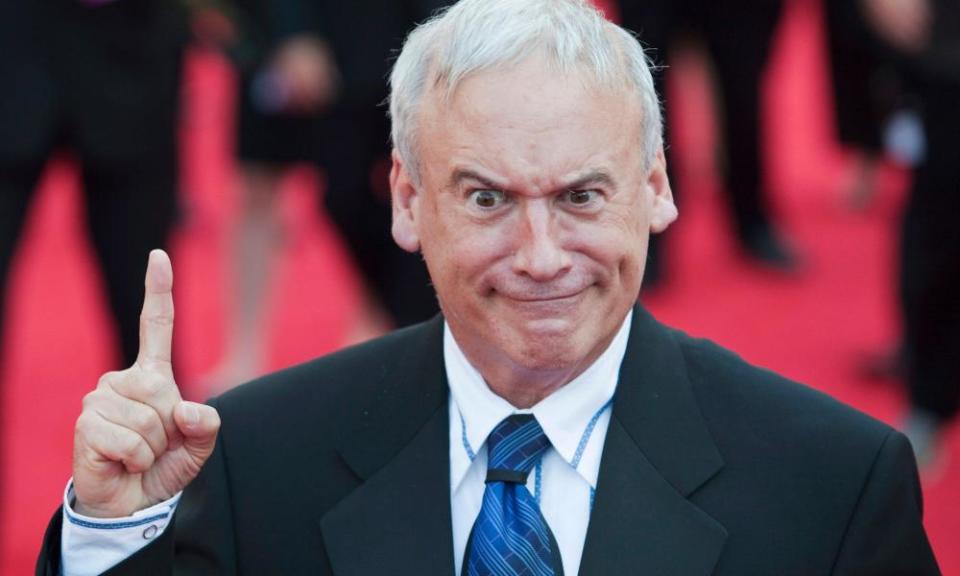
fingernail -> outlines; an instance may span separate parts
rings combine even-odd
[[[198,425],[200,417],[199,412],[196,406],[191,403],[184,403],[184,413],[185,423],[190,427],[194,427]]]

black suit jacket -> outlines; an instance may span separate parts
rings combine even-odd
[[[902,435],[826,396],[753,367],[719,347],[666,328],[637,307],[604,448],[596,495],[580,570],[581,575],[703,575],[935,574],[939,573],[922,527],[920,492],[912,452]],[[216,452],[182,499],[173,524],[162,536],[108,574],[335,574],[342,576],[385,574],[450,575],[454,572],[451,529],[447,388],[442,356],[442,320],[438,319],[262,379],[214,400],[224,422]],[[37,574],[58,573],[59,512],[50,526]]]

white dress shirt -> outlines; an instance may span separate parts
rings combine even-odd
[[[135,553],[162,533],[166,528],[180,499],[181,492],[168,500],[124,518],[106,519],[83,516],[75,512],[71,505],[74,498],[71,478],[64,492],[63,513],[61,537],[61,576],[97,576]]]
[[[552,444],[528,479],[528,488],[535,497],[559,547],[565,574],[574,575],[578,572],[599,472],[600,462],[620,366],[625,353],[632,316],[632,311],[605,352],[578,377],[530,409],[517,409],[491,391],[479,373],[467,360],[446,325],[444,331],[444,362],[451,393],[449,399],[450,469],[453,542],[456,575],[460,575],[468,537],[481,507],[486,475],[486,438],[499,422],[513,413],[533,413]],[[125,518],[103,519],[85,517],[73,512],[72,479],[64,493],[64,514],[61,541],[61,564],[63,576],[96,576],[134,554],[166,530],[181,494]]]
[[[539,502],[542,513],[558,544],[565,574],[576,575],[579,570],[600,463],[620,367],[625,352],[632,316],[631,312],[605,352],[578,377],[528,410],[519,410],[491,391],[475,368],[467,360],[447,327],[444,334],[444,360],[451,393],[449,398],[450,426],[451,497],[455,570],[460,575],[469,534],[481,508],[487,468],[486,438],[504,418],[516,413],[533,413],[552,445],[528,479],[527,487]]]

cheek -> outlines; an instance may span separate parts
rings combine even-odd
[[[648,241],[648,236],[642,229],[638,229],[634,223],[624,220],[611,218],[585,226],[569,236],[572,240],[570,247],[574,252],[581,254],[598,266],[602,267],[608,274],[617,274],[627,276],[638,276],[646,256]]]
[[[429,227],[422,243],[422,252],[438,292],[459,291],[449,295],[455,297],[484,291],[485,287],[493,282],[492,278],[503,268],[507,268],[510,251],[507,235],[498,230],[496,226],[486,226],[451,220]]]

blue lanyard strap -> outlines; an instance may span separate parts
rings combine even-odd
[[[601,415],[612,405],[613,399],[611,398],[593,415],[584,431],[574,455],[571,465],[577,470],[586,447],[588,444],[594,429]]]
[[[539,506],[541,502],[542,484],[542,457],[537,463],[535,467],[535,488],[534,497],[536,502]]]
[[[461,434],[463,446],[468,457],[471,462],[476,458],[476,454],[470,445],[466,430],[465,420],[461,411],[457,405],[461,423]]]

